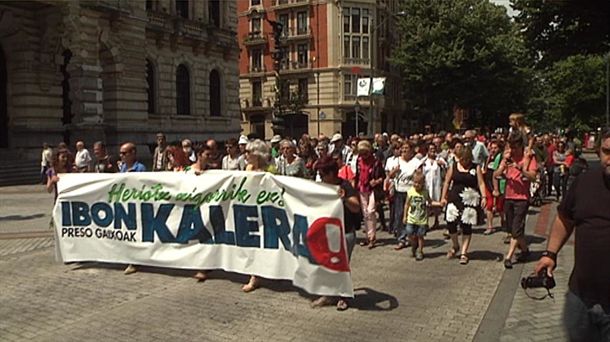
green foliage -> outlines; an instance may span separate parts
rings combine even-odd
[[[402,9],[408,14],[399,21],[401,39],[400,44],[394,51],[392,60],[402,71],[406,99],[411,108],[426,116],[431,113],[450,113],[454,104],[483,114],[471,120],[470,125],[497,124],[505,120],[506,113],[517,110],[524,109],[530,85],[527,81],[527,69],[520,65],[526,52],[516,26],[507,15],[504,8],[493,4],[486,0],[448,0],[440,1],[418,0],[409,0],[401,3]],[[451,120],[449,115],[440,120],[447,123]]]
[[[545,94],[548,104],[549,121],[554,121],[562,127],[570,127],[579,130],[589,130],[600,126],[604,123],[605,103],[605,61],[603,56],[593,55],[575,55],[554,63],[546,73]]]
[[[610,39],[610,0],[556,0],[552,1],[544,0],[511,0],[511,6],[519,13],[515,19],[525,39],[532,61],[536,61],[539,67],[549,67],[555,62],[577,54],[602,54],[608,51]]]

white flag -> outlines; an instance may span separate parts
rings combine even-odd
[[[369,78],[358,78],[357,83],[357,96],[368,96],[370,93],[371,83],[371,79]]]
[[[373,78],[373,80],[371,94],[376,95],[383,95],[384,93],[385,84],[386,78],[384,77],[381,77],[377,78]]]

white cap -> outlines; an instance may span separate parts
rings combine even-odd
[[[282,139],[280,135],[275,135],[275,137],[274,135],[270,141],[272,143],[276,143],[281,141]]]
[[[330,143],[334,143],[335,142],[343,139],[342,135],[337,133],[333,135],[330,141]]]
[[[238,144],[248,144],[249,142],[248,138],[244,135],[241,135],[239,139]]]

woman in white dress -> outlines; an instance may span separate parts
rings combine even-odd
[[[425,176],[425,183],[431,199],[433,201],[440,201],[441,193],[442,191],[443,179],[442,175],[447,166],[446,162],[442,157],[438,156],[436,145],[432,143],[428,145],[428,150],[424,164],[423,169]],[[441,211],[435,208],[432,212],[436,218],[432,229],[437,229],[439,225],[438,217]]]

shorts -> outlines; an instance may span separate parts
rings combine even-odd
[[[426,235],[427,227],[428,229],[427,225],[420,225],[408,223],[406,225],[406,232],[408,236],[412,236],[423,237]]]
[[[486,203],[485,210],[488,211],[492,211],[495,206],[495,211],[498,213],[503,213],[504,209],[504,204],[505,200],[503,195],[497,196],[499,197],[494,197],[491,191],[487,190],[486,191]]]
[[[528,200],[515,200],[507,199],[504,206],[506,219],[507,231],[511,232],[512,238],[517,238],[523,236],[524,234],[527,212],[528,214],[529,204]]]

